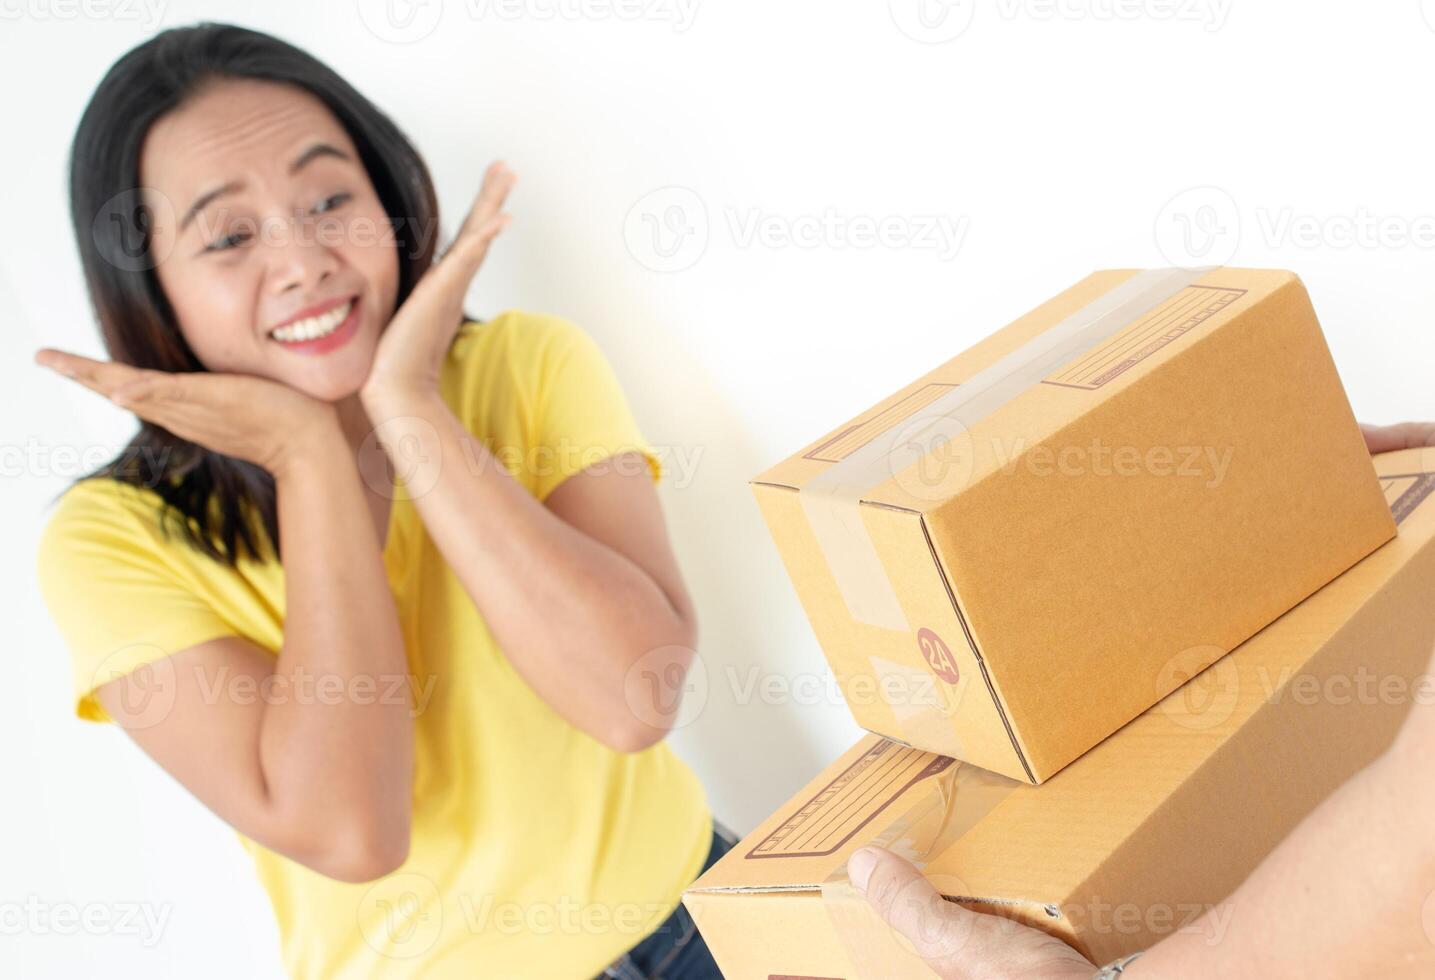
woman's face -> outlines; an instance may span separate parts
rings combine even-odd
[[[358,391],[368,375],[380,331],[393,315],[398,283],[398,255],[390,221],[345,130],[319,99],[296,87],[254,80],[226,80],[214,83],[152,125],[141,148],[140,179],[155,219],[152,235],[158,279],[190,347],[208,370],[265,376],[332,403]]]

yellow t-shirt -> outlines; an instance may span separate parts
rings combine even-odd
[[[296,978],[590,978],[657,927],[678,905],[683,888],[695,878],[710,848],[712,819],[701,783],[664,741],[638,754],[617,753],[570,724],[535,693],[509,663],[401,488],[393,503],[384,557],[404,634],[418,712],[410,858],[398,871],[375,882],[351,884],[330,879],[242,837],[278,917],[286,969]],[[118,674],[214,637],[242,634],[277,655],[282,642],[285,604],[283,569],[277,562],[244,560],[236,571],[210,560],[178,537],[161,534],[153,492],[103,479],[79,482],[62,496],[42,534],[37,567],[42,593],[72,655],[77,714],[89,720],[109,720],[91,691]],[[443,368],[440,392],[452,411],[540,501],[569,474],[626,448],[645,452],[654,480],[661,479],[661,461],[641,436],[610,365],[589,335],[562,318],[511,311],[485,323],[468,322],[460,329]]]

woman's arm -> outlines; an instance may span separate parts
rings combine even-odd
[[[422,279],[381,337],[373,366],[360,395],[382,447],[399,468],[418,458],[424,465],[404,479],[427,530],[517,670],[548,704],[574,725],[618,750],[637,751],[660,739],[671,725],[696,640],[695,616],[667,542],[661,511],[646,463],[624,455],[571,476],[541,504],[513,477],[442,401],[437,380],[462,318],[462,300],[491,243],[509,222],[501,208],[517,177],[500,161],[488,167],[477,198],[447,254]]]
[[[277,382],[250,376],[218,373],[169,374],[42,348],[35,359],[185,439],[262,467],[275,476],[287,606],[283,645],[277,658],[247,639],[230,635],[180,650],[97,687],[95,694],[108,712],[151,757],[240,833],[333,878],[355,881],[378,877],[402,863],[408,846],[413,759],[413,729],[402,635],[356,461],[343,435],[336,409]]]
[[[536,500],[466,428],[437,394],[372,393],[366,403],[387,448],[421,445],[402,458],[426,460],[432,471],[412,475],[407,482],[424,488],[414,499],[424,524],[517,671],[561,716],[606,744],[623,751],[638,751],[661,739],[673,721],[683,680],[696,644],[696,617],[668,542],[662,512],[646,460],[626,453],[568,477],[543,503]]]
[[[336,422],[320,430],[275,471],[287,606],[283,644],[277,658],[241,637],[225,637],[178,652],[166,662],[117,679],[97,689],[97,698],[143,749],[213,811],[245,835],[328,876],[347,881],[365,881],[390,872],[406,859],[409,837],[413,759],[413,731],[406,658],[395,608],[354,458]],[[162,716],[127,709],[171,683],[175,696],[164,695]]]

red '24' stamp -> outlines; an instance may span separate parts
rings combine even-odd
[[[946,643],[934,632],[927,628],[921,628],[917,635],[918,645],[925,662],[938,677],[951,684],[958,684],[959,674],[957,665]]]

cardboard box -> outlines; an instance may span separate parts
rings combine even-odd
[[[1435,701],[1435,680],[1426,671],[1435,642],[1435,450],[1406,450],[1377,456],[1376,467],[1400,529],[1396,537],[1038,788],[867,735],[696,881],[683,896],[725,975],[733,980],[779,976],[898,980],[933,975],[845,883],[845,859],[860,846],[878,842],[916,859],[941,892],[969,907],[1003,914],[1056,935],[1099,963],[1150,945],[1214,907],[1209,939],[1229,921],[1228,895],[1311,809],[1388,746],[1413,700]]]
[[[1193,671],[1219,658],[1394,535],[1394,525],[1304,287],[1289,271],[1224,269],[1097,272],[751,481],[753,493],[857,724],[872,732],[1032,783],[1049,777],[1180,684],[1168,667],[1178,653]]]

